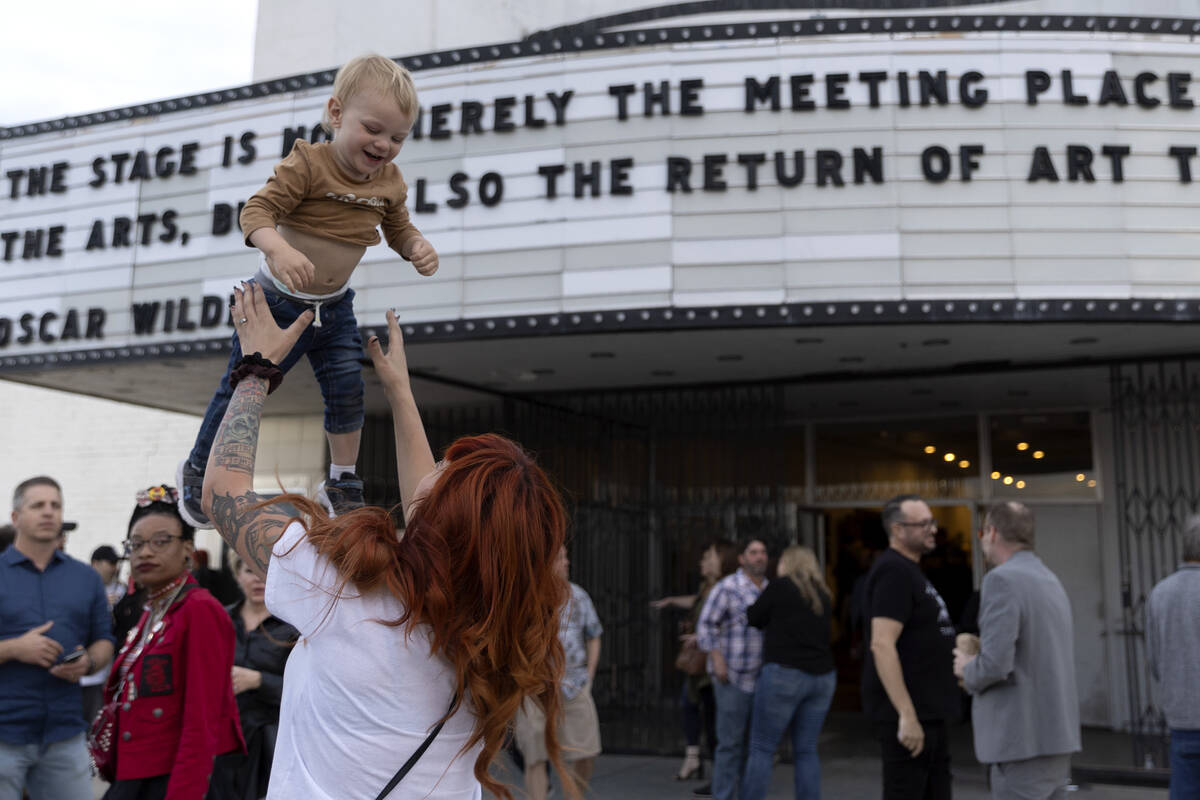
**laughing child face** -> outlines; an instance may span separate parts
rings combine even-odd
[[[355,94],[344,102],[335,96],[328,100],[328,118],[334,130],[333,152],[338,165],[356,180],[368,180],[376,176],[382,168],[396,157],[411,130],[413,121],[411,115],[404,113],[396,102],[385,93],[368,91]]]

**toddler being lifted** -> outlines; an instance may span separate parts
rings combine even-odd
[[[298,139],[289,155],[275,167],[273,177],[246,202],[239,221],[247,244],[261,250],[260,267],[255,279],[263,286],[273,316],[282,327],[312,309],[315,319],[279,367],[285,372],[306,354],[322,391],[325,408],[324,424],[331,455],[330,475],[317,492],[319,498],[335,515],[363,505],[363,483],[355,472],[363,419],[362,342],[352,304],[354,293],[348,282],[368,247],[378,243],[380,225],[389,246],[427,277],[438,269],[438,254],[410,220],[405,203],[407,188],[399,169],[393,163],[409,133],[419,108],[410,73],[388,58],[370,54],[350,61],[338,71],[322,123],[333,140],[313,145]],[[197,527],[213,527],[201,509],[201,488],[211,446],[231,397],[230,372],[243,356],[236,331],[228,367],[209,405],[191,454],[178,466],[179,507],[184,519]]]

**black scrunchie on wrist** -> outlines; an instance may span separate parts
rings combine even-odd
[[[283,381],[283,372],[279,367],[258,352],[250,354],[244,355],[236,364],[229,377],[230,389],[234,389],[240,381],[250,374],[268,380],[268,394],[272,393]]]

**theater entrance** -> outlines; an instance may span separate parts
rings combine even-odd
[[[589,591],[605,627],[603,651],[594,687],[606,751],[669,753],[680,748],[679,697],[684,678],[674,663],[685,613],[653,611],[652,599],[696,593],[699,581],[698,558],[713,539],[762,538],[775,557],[792,542],[810,546],[826,569],[835,602],[834,647],[839,679],[835,710],[851,713],[858,709],[864,626],[854,615],[854,589],[886,542],[878,517],[883,504],[898,493],[926,498],[939,525],[938,549],[922,562],[957,621],[969,617],[969,601],[983,568],[973,541],[981,506],[1006,497],[1092,510],[1052,522],[1044,505],[1039,513],[1061,534],[1048,544],[1068,550],[1097,518],[1100,479],[1093,464],[1090,412],[993,412],[958,407],[942,416],[896,414],[880,419],[812,418],[824,388],[816,385],[762,383],[699,388],[593,392],[536,398],[490,395],[477,406],[428,409],[422,416],[436,451],[464,432],[503,431],[529,447],[559,484],[570,515],[572,579]],[[368,419],[360,462],[365,474],[380,477],[367,488],[372,501],[386,505],[397,502],[390,418]],[[923,406],[952,389],[932,381],[913,388],[893,381],[875,388],[832,386],[827,391],[849,404],[852,397],[902,399],[919,391]],[[1078,652],[1093,654],[1097,638],[1089,627]],[[1105,698],[1102,686],[1091,694]]]

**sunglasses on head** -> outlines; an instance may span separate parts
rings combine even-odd
[[[146,507],[154,503],[166,503],[174,505],[178,502],[178,490],[173,487],[163,485],[159,485],[147,489],[138,491],[135,498],[135,501],[138,507]]]

